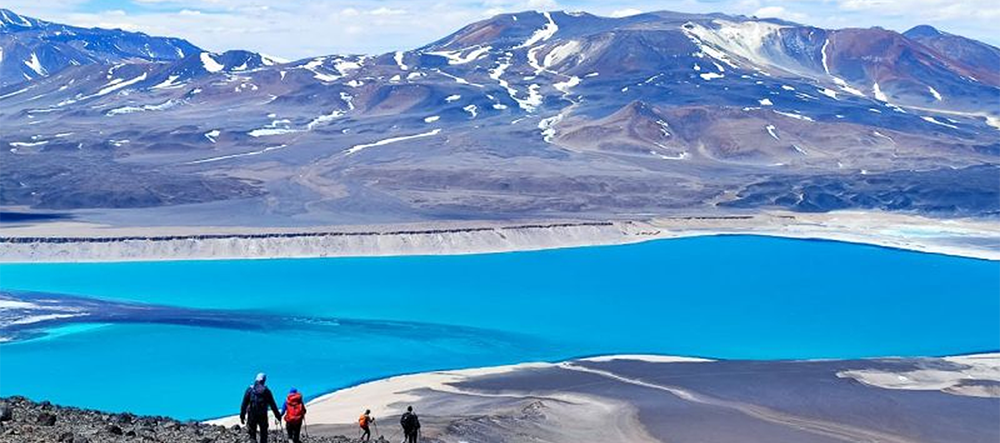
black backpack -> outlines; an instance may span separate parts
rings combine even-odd
[[[405,412],[401,418],[401,424],[404,429],[408,431],[416,430],[419,426],[417,415],[410,412]]]
[[[251,415],[255,415],[266,414],[268,405],[267,404],[266,394],[268,390],[265,385],[256,384],[249,388],[250,394],[249,411]]]

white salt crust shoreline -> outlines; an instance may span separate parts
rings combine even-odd
[[[937,219],[895,213],[845,211],[821,214],[771,213],[743,216],[679,216],[630,221],[562,221],[510,223],[484,222],[448,222],[395,225],[320,227],[310,228],[172,227],[112,227],[72,222],[58,222],[0,228],[0,263],[31,262],[100,262],[382,256],[421,255],[455,255],[538,250],[573,247],[625,244],[661,239],[719,235],[753,235],[838,241],[989,260],[1000,260],[1000,224],[993,220],[965,219]]]

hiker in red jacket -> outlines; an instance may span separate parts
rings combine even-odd
[[[303,402],[302,395],[294,388],[292,388],[286,398],[286,400],[282,408],[282,414],[286,423],[287,434],[289,441],[296,443],[300,443],[300,434],[306,412],[305,406]]]

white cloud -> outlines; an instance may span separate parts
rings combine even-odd
[[[753,14],[754,16],[762,18],[780,18],[802,22],[809,18],[804,14],[787,10],[785,7],[779,6],[767,6],[757,9]]]
[[[380,7],[368,12],[372,15],[401,15],[406,14],[406,10],[402,9],[396,9],[385,7]]]
[[[641,10],[633,8],[626,8],[622,9],[618,9],[611,12],[608,16],[619,18],[624,17],[631,16],[643,13]]]
[[[528,0],[527,5],[529,9],[542,10],[553,10],[558,8],[558,3],[554,0]]]
[[[951,0],[835,0],[841,9],[848,11],[863,11],[880,12],[885,14],[914,16],[929,21],[964,18],[973,19],[991,19],[1000,18],[1000,2],[993,0],[963,0],[959,1]]]

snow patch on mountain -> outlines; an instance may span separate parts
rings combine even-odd
[[[43,66],[42,66],[36,53],[32,52],[29,60],[24,62],[24,64],[37,74],[40,75],[46,75],[46,71]]]
[[[665,160],[683,160],[689,158],[690,154],[687,152],[682,152],[676,155],[666,155],[659,153],[655,151],[649,151],[651,155],[653,155],[660,159]]]
[[[265,147],[264,149],[242,153],[226,155],[202,159],[185,163],[190,165],[214,162],[236,158],[260,155],[287,147],[286,143],[280,145]]]
[[[42,141],[22,142],[9,142],[10,147],[33,147],[45,145],[50,141],[46,140],[40,140]]]
[[[773,125],[771,125],[770,124],[765,126],[765,128],[771,137],[775,139],[776,140],[780,140],[780,139],[776,132],[776,127]]]
[[[289,61],[282,59],[276,57],[263,54],[260,54],[261,61],[264,66],[272,66],[278,64],[283,64]]]
[[[928,85],[928,89],[931,94],[935,99],[937,101],[942,101],[943,99],[942,95],[934,88]]]
[[[2,95],[0,95],[0,100],[2,100],[10,98],[16,95],[21,95],[35,87],[33,86],[29,86],[26,88],[22,88],[12,92]]]
[[[137,106],[125,106],[112,109],[106,112],[106,116],[111,116],[141,112],[154,111],[160,111],[172,108],[180,104],[182,102],[171,99],[161,103],[157,104]]]
[[[717,19],[712,21],[714,29],[690,22],[686,23],[682,28],[692,39],[703,53],[732,67],[738,68],[728,55],[746,60],[756,65],[770,66],[770,58],[764,54],[764,49],[768,42],[785,26],[763,21],[750,21],[736,22],[725,20]]]
[[[828,58],[828,52],[827,52],[830,42],[828,37],[824,42],[824,43],[821,49],[821,61],[824,71],[828,75],[832,75],[829,67]]]
[[[496,67],[489,71],[489,77],[494,80],[508,93],[509,97],[517,103],[520,108],[527,112],[534,112],[535,108],[541,104],[543,99],[539,91],[540,86],[536,84],[532,84],[528,89],[528,97],[524,99],[518,98],[518,91],[510,85],[508,81],[502,78],[507,69],[511,66],[510,59],[512,55],[507,53],[507,57],[499,61]]]
[[[483,88],[484,85],[473,83],[464,78],[454,75],[438,69],[434,71],[441,75],[449,78],[460,84]]]
[[[151,87],[151,89],[168,89],[174,87],[182,85],[174,82],[181,76],[177,75],[170,75],[167,79]]]
[[[205,70],[211,73],[221,72],[224,68],[224,65],[218,63],[215,59],[210,53],[206,52],[202,52],[200,55],[200,59]]]
[[[205,138],[209,140],[212,144],[216,143],[216,138],[221,134],[221,130],[215,129],[210,131],[203,134]]]
[[[509,82],[502,78],[503,75],[511,64],[510,61],[510,55],[505,59],[497,62],[497,66],[490,70],[488,74],[490,78],[497,82],[507,92],[510,97],[516,101],[516,90],[510,86]]]
[[[489,53],[492,48],[491,46],[485,46],[483,47],[474,47],[451,51],[434,51],[426,52],[429,54],[443,57],[447,59],[449,65],[461,65],[469,63],[476,60]]]
[[[553,88],[563,93],[565,95],[570,93],[570,89],[580,84],[581,80],[578,76],[571,76],[566,80],[561,82],[557,82],[553,84]]]
[[[471,118],[476,118],[478,114],[478,109],[477,105],[473,104],[471,104],[464,107],[463,108],[466,112],[470,114]]]
[[[558,26],[552,18],[550,13],[546,11],[541,14],[546,18],[547,22],[543,27],[537,30],[524,42],[515,48],[516,49],[530,47],[540,42],[545,42],[555,35],[559,28]]]
[[[333,73],[322,70],[320,68],[326,68],[327,57],[316,57],[300,67],[301,68],[310,71],[316,79],[326,83],[333,82],[347,75],[351,72],[361,68],[365,59],[364,57],[354,60],[338,57],[331,62]]]
[[[298,130],[291,128],[291,121],[287,119],[277,119],[279,120],[274,120],[269,124],[264,127],[252,130],[246,134],[254,138],[269,136],[280,135],[297,132]]]
[[[400,70],[406,71],[410,68],[404,63],[404,53],[401,51],[396,51],[393,58]]]
[[[798,113],[786,112],[774,110],[773,112],[780,115],[800,120],[812,122],[816,121],[810,117],[799,114]]]
[[[4,20],[0,20],[0,27],[4,26],[8,23],[15,24],[22,27],[31,27],[33,26],[32,22],[25,17],[19,15],[15,13],[4,10],[0,10],[0,14],[2,14]]]
[[[313,130],[316,126],[324,125],[341,117],[345,115],[345,112],[338,110],[334,110],[327,114],[320,115],[314,118],[307,123],[306,128],[308,130]]]
[[[848,84],[846,81],[841,78],[834,76],[833,79],[834,83],[846,92],[861,97],[866,97],[864,93]]]
[[[523,100],[518,100],[519,105],[527,111],[532,112],[543,103],[543,97],[540,92],[540,85],[536,84],[531,84],[528,88],[528,97]]]
[[[393,143],[431,136],[438,135],[442,130],[438,128],[427,132],[412,135],[389,138],[380,140],[370,143],[356,145],[344,151],[345,155],[351,155],[366,149],[373,147],[381,146]]]
[[[543,140],[547,143],[552,143],[556,133],[555,127],[564,117],[563,113],[556,114],[557,115],[540,120],[537,127],[540,129],[543,136]]]
[[[987,114],[982,116],[985,119],[985,123],[989,126],[995,129],[1000,130],[1000,118],[992,115]]]
[[[883,102],[888,102],[888,98],[886,94],[882,91],[879,84],[876,81],[873,85],[873,93],[876,99]]]
[[[345,92],[341,92],[340,95],[341,100],[345,102],[347,104],[348,108],[349,111],[355,109],[355,106],[353,102],[354,97],[350,94]]]
[[[818,92],[833,99],[837,99],[837,92],[827,88],[820,88],[822,89],[817,89]]]
[[[559,64],[575,54],[579,53],[581,46],[579,42],[574,40],[571,40],[557,45],[547,53],[542,62],[543,67],[548,68]]]
[[[933,117],[929,116],[921,116],[922,119],[928,122],[953,129],[958,129],[958,127],[954,125],[947,123],[941,121]]]
[[[546,70],[544,66],[542,66],[537,57],[537,53],[544,48],[544,45],[538,46],[529,49],[526,55],[528,64],[534,71],[535,76],[539,75]]]
[[[302,65],[302,69],[311,72],[316,80],[326,83],[334,82],[340,79],[341,76],[328,74],[323,72],[319,72],[319,68],[326,62],[326,57],[320,57],[318,58],[314,58],[304,65]]]
[[[102,96],[123,88],[130,86],[146,79],[148,74],[144,73],[130,80],[124,81],[123,79],[117,78],[113,81],[108,83],[106,87],[98,91],[95,95],[98,96]]]

